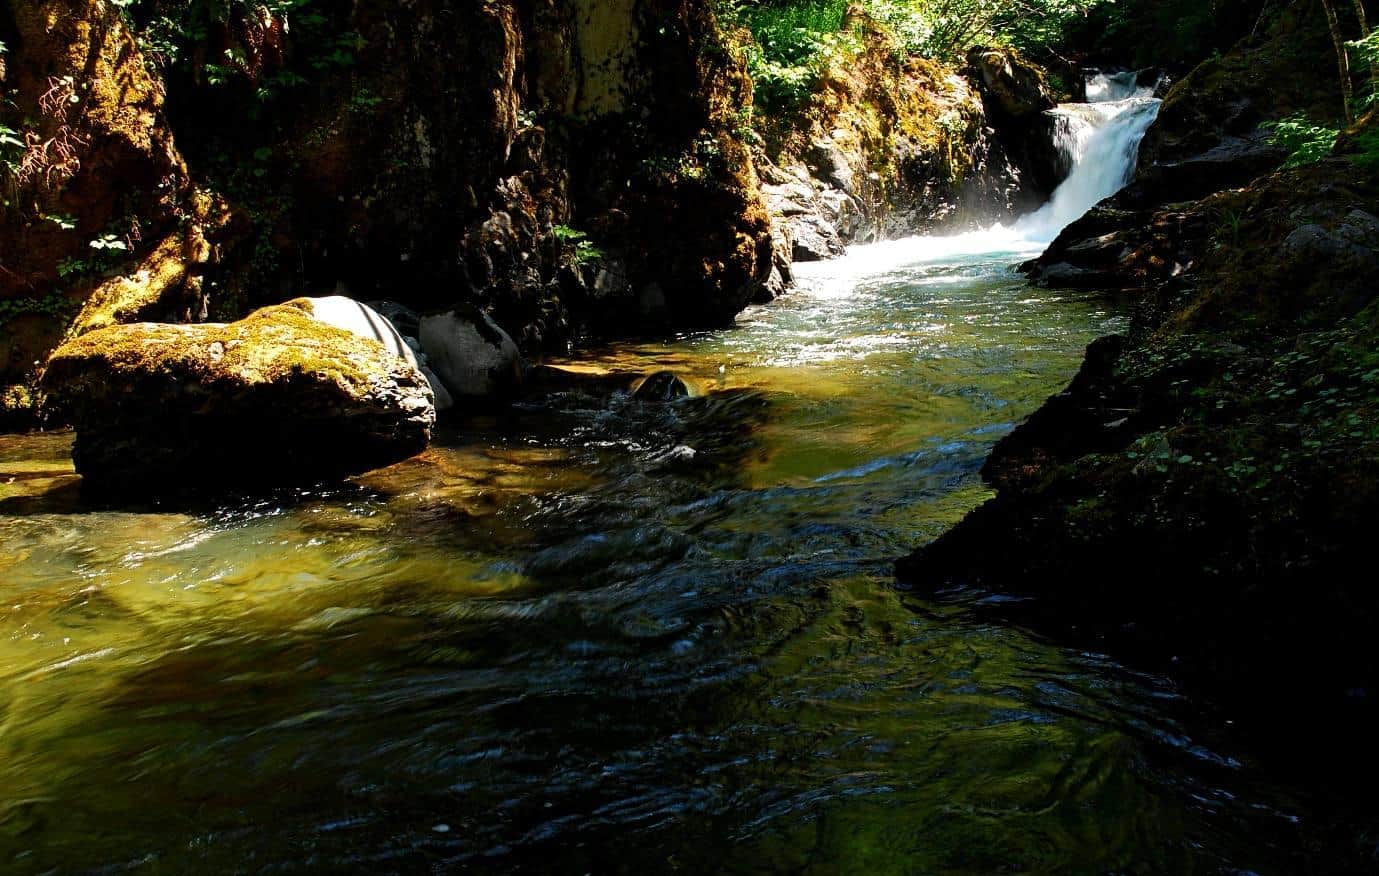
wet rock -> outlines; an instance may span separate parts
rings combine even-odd
[[[454,398],[438,375],[433,371],[417,337],[420,329],[420,318],[415,312],[396,302],[379,302],[367,305],[342,296],[310,299],[315,316],[320,321],[348,331],[360,337],[378,341],[395,354],[403,358],[419,369],[430,384],[437,413],[443,413],[455,408]]]
[[[516,343],[487,315],[473,308],[458,308],[445,313],[423,317],[420,321],[420,341],[429,365],[451,396],[457,399],[477,399],[492,398],[515,389],[522,382],[522,358]]]
[[[1040,69],[1026,60],[1015,50],[978,47],[969,52],[968,61],[977,74],[984,93],[992,107],[1010,119],[1019,120],[1035,116],[1056,106],[1056,102]]]
[[[1145,206],[1195,200],[1226,189],[1245,185],[1253,180],[1278,168],[1286,157],[1286,152],[1270,142],[1268,132],[1259,127],[1244,136],[1226,136],[1210,149],[1177,161],[1161,162],[1145,168],[1120,199],[1125,204]]]
[[[852,195],[856,194],[854,170],[847,154],[838,144],[830,140],[824,140],[812,144],[809,155],[811,169],[817,178],[835,187],[842,192]]]
[[[667,402],[689,397],[691,393],[689,386],[673,372],[661,371],[648,376],[637,385],[633,391],[633,397],[639,401],[652,402]]]
[[[412,309],[400,303],[393,301],[370,301],[367,306],[371,308],[387,320],[405,338],[416,339],[420,332],[420,316]]]
[[[89,486],[135,494],[174,491],[207,484],[244,486],[294,482],[352,474],[405,459],[426,448],[436,418],[430,386],[414,365],[378,343],[316,320],[312,302],[304,299],[258,311],[237,323],[193,325],[131,324],[102,329],[67,343],[54,354],[44,382],[54,402],[78,428],[73,460]]]
[[[810,262],[826,260],[842,256],[846,251],[846,247],[837,229],[821,216],[815,215],[795,218],[790,224],[794,240],[792,252],[793,260],[797,262]]]

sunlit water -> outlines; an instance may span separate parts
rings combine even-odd
[[[99,508],[83,503],[66,460],[67,436],[0,439],[0,872],[325,872],[332,871],[891,873],[1290,871],[1301,855],[1310,814],[1222,738],[1218,721],[1160,681],[989,620],[962,598],[934,604],[897,591],[890,561],[937,535],[987,495],[976,472],[993,443],[1070,378],[1088,341],[1121,325],[1097,300],[1025,288],[1011,268],[1029,245],[971,238],[885,245],[809,271],[797,295],[745,314],[737,330],[593,353],[567,364],[590,378],[550,380],[513,408],[449,428],[425,456],[339,488],[264,499],[217,498],[210,509]],[[636,373],[673,369],[699,390],[696,399],[644,404],[626,394]]]

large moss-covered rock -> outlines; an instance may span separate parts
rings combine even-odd
[[[307,300],[261,310],[237,323],[192,325],[137,324],[116,326],[89,333],[62,346],[53,355],[44,381],[52,399],[78,428],[74,454],[77,469],[91,486],[141,493],[177,489],[199,484],[271,484],[356,473],[408,458],[426,448],[435,419],[430,386],[414,365],[374,341],[317,321]]]
[[[1013,49],[979,47],[969,51],[968,59],[982,86],[984,93],[991,98],[993,108],[1010,119],[1025,119],[1054,108],[1056,103],[1042,70]]]

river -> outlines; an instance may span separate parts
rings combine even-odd
[[[0,868],[8,872],[307,872],[334,871],[892,873],[1289,871],[1306,855],[1315,820],[1304,800],[1238,750],[1226,719],[1160,680],[990,618],[976,593],[928,601],[896,589],[890,562],[943,532],[988,495],[977,472],[994,443],[1071,378],[1089,341],[1123,327],[1123,316],[1096,296],[1029,289],[1011,267],[1043,246],[1028,228],[863,247],[842,261],[802,269],[799,291],[744,314],[735,330],[588,351],[550,366],[517,404],[448,426],[423,457],[342,485],[271,496],[222,496],[201,507],[98,507],[82,497],[67,457],[70,435],[0,436]],[[674,402],[639,401],[628,393],[637,375],[666,370],[683,377],[696,395]]]

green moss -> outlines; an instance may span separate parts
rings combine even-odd
[[[315,320],[309,300],[301,299],[261,310],[236,323],[181,326],[153,324],[121,325],[95,331],[68,342],[54,353],[48,368],[48,381],[55,386],[90,374],[111,382],[113,392],[123,382],[161,376],[196,380],[204,383],[269,384],[290,379],[294,374],[310,374],[325,378],[347,392],[358,393],[368,390],[380,375],[396,374],[405,364],[380,344]]]

